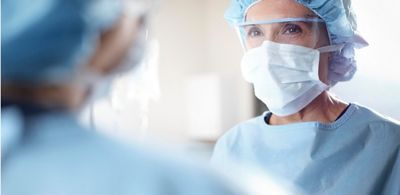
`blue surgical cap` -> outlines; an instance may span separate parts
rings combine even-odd
[[[2,14],[1,18],[2,22],[2,57],[1,61],[2,65],[2,72],[1,70],[2,81],[34,84],[46,82],[60,82],[70,79],[81,67],[78,66],[85,63],[96,47],[100,34],[111,26],[116,20],[120,14],[121,7],[117,1],[111,0],[36,0],[33,2],[29,0],[2,0]]]
[[[331,85],[335,85],[337,82],[350,80],[356,72],[356,65],[354,49],[363,47],[368,45],[366,41],[362,37],[357,34],[357,27],[356,18],[351,6],[351,0],[295,0],[299,3],[313,11],[325,21],[331,42],[331,44],[345,44],[343,50],[334,54],[331,59],[329,66],[329,78],[331,82]],[[231,0],[230,6],[225,13],[225,17],[230,24],[234,25],[241,22],[244,22],[246,13],[249,7],[263,0]]]

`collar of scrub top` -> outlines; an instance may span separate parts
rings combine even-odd
[[[323,22],[325,21],[320,18],[314,17],[316,18],[311,18],[300,17],[296,18],[282,18],[269,20],[265,20],[251,21],[237,23],[236,26],[241,27],[241,26],[254,25],[269,24],[285,22],[310,22],[325,23]]]

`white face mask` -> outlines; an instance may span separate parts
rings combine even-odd
[[[315,49],[295,45],[281,44],[269,41],[265,41],[261,46],[250,50],[243,56],[241,66],[244,79],[249,82],[253,83],[256,97],[268,106],[271,112],[279,116],[287,116],[300,111],[321,93],[330,87],[320,81],[318,72],[320,57],[320,53],[336,51],[341,50],[342,45],[336,45]]]

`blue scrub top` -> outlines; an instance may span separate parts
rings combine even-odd
[[[119,143],[83,127],[79,124],[73,115],[63,112],[56,112],[42,111],[29,116],[21,114],[15,109],[2,109],[2,155],[2,183],[1,192],[5,195],[127,195],[201,194],[241,194],[240,190],[228,184],[224,180],[207,169],[188,164],[180,161],[162,157],[157,153],[135,146],[122,145]]]
[[[272,113],[267,112],[260,116],[237,125],[220,138],[216,144],[212,158],[212,163],[218,167],[227,167],[233,161],[248,164],[255,164],[272,176],[288,181],[308,194],[381,194],[400,195],[400,122],[383,116],[365,107],[355,104],[351,104],[340,118],[331,124],[323,124],[316,122],[306,122],[284,125],[268,125],[265,121]]]

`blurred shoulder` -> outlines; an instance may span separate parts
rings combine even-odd
[[[178,158],[174,158],[172,154],[168,156],[157,150],[146,146],[123,143],[81,126],[75,121],[64,118],[58,119],[53,118],[49,121],[28,129],[36,132],[35,134],[15,148],[7,160],[2,166],[3,175],[7,176],[4,189],[9,192],[15,192],[21,184],[30,184],[21,191],[25,193],[9,193],[13,194],[25,194],[31,190],[30,194],[55,194],[47,192],[55,192],[61,189],[68,194],[114,194],[113,190],[117,189],[123,194],[234,194],[232,188],[223,180],[206,168],[199,165],[191,164]],[[79,186],[85,185],[84,190]],[[192,189],[197,192],[192,193]]]

